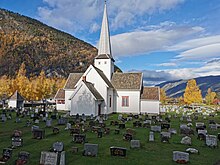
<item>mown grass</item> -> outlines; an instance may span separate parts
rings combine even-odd
[[[13,155],[7,164],[14,164],[18,154],[21,151],[25,151],[30,152],[31,155],[27,165],[35,165],[39,164],[40,156],[41,151],[49,151],[55,141],[62,141],[64,144],[64,148],[66,152],[66,164],[69,165],[76,164],[80,165],[87,164],[93,164],[100,165],[98,164],[125,165],[133,164],[162,165],[172,165],[177,163],[172,161],[172,151],[176,150],[179,151],[185,151],[187,148],[192,147],[199,150],[200,154],[190,154],[190,165],[211,165],[220,160],[220,148],[212,148],[206,147],[204,141],[197,140],[197,133],[192,138],[192,146],[188,146],[180,144],[182,136],[179,133],[179,127],[180,123],[178,117],[177,119],[171,118],[171,127],[178,130],[178,134],[172,136],[169,143],[160,143],[160,133],[155,133],[155,142],[149,142],[148,140],[150,128],[134,128],[132,124],[134,120],[126,123],[126,128],[131,128],[136,131],[134,138],[141,141],[141,149],[130,149],[130,142],[124,141],[123,138],[123,133],[125,133],[126,129],[120,131],[119,135],[114,135],[114,130],[117,126],[110,126],[110,120],[117,120],[117,114],[111,115],[106,123],[111,130],[110,135],[105,135],[101,138],[97,138],[97,134],[90,132],[86,132],[86,138],[89,143],[94,143],[99,145],[98,157],[88,157],[82,156],[83,144],[75,144],[72,140],[72,136],[70,136],[69,131],[64,130],[65,126],[57,126],[57,121],[53,120],[53,126],[60,127],[60,134],[54,135],[51,128],[45,128],[45,123],[41,122],[39,123],[40,128],[44,128],[46,132],[45,138],[41,140],[32,139],[31,127],[25,127],[25,123],[28,118],[23,118],[21,123],[15,123],[15,114],[13,114],[13,119],[4,123],[0,123],[0,151],[2,152],[3,148],[11,147],[11,136],[14,129],[22,130],[23,146],[19,148],[13,149]],[[109,147],[112,146],[124,147],[127,148],[127,155],[125,158],[119,157],[111,157]],[[209,119],[214,119],[213,117],[209,117],[205,120],[200,116],[198,121],[204,122],[208,126]],[[70,149],[74,146],[76,146],[80,149],[78,153],[72,153]],[[216,131],[212,131],[208,129],[208,133],[216,135],[220,132],[220,128]],[[216,122],[220,123],[220,114],[214,118]],[[195,131],[195,121],[193,121],[193,127]]]

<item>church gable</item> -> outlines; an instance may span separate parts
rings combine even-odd
[[[63,89],[59,89],[56,94],[54,98],[55,100],[59,99],[63,99],[64,101],[65,97],[65,90]]]
[[[19,92],[16,90],[12,96],[11,95],[10,100],[13,100],[24,101],[23,95],[22,97]]]
[[[81,77],[82,77],[83,73],[70,73],[69,77],[68,78],[64,87],[64,89],[75,89],[75,86]]]
[[[112,79],[112,85],[113,85],[115,89],[121,89],[126,90],[124,89],[140,90],[142,85],[142,73],[114,73]]]

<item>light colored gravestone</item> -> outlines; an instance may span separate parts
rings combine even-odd
[[[171,134],[177,134],[177,130],[173,128],[170,128],[169,131]]]
[[[213,135],[206,135],[206,145],[210,147],[217,147],[217,136]]]
[[[203,127],[205,124],[201,122],[197,122],[196,125],[196,127]]]
[[[177,151],[173,151],[173,161],[180,163],[185,163],[189,162],[189,153]]]
[[[60,164],[58,165],[65,165],[65,151],[62,151],[60,155]]]
[[[130,147],[133,148],[140,148],[140,140],[131,140],[130,143]]]
[[[154,141],[154,132],[150,132],[149,137],[149,141],[152,142]]]
[[[53,149],[58,152],[59,152],[63,151],[64,147],[64,146],[63,142],[55,142],[53,145]]]
[[[72,124],[68,123],[67,122],[65,130],[67,130],[71,129],[71,125]]]
[[[197,149],[193,148],[188,148],[187,147],[186,152],[193,154],[198,154],[199,152]]]
[[[161,132],[161,126],[151,126],[151,131],[157,132]]]
[[[40,164],[47,165],[57,165],[58,157],[58,153],[53,152],[49,152],[43,151],[41,153]]]
[[[33,125],[31,129],[32,132],[35,130],[39,129],[39,126]]]
[[[171,138],[171,133],[169,132],[161,132],[161,136]]]
[[[186,136],[182,138],[181,143],[181,144],[190,145],[191,145],[191,138],[187,136]]]
[[[217,125],[215,124],[209,124],[209,128],[212,130],[217,130]]]
[[[51,127],[52,125],[52,119],[47,119],[46,122],[46,127]]]
[[[93,144],[87,143],[85,144],[84,145],[84,156],[97,156],[98,152],[98,144]]]
[[[122,116],[123,118],[122,114],[119,114],[118,116],[118,120],[122,120]]]
[[[198,130],[198,134],[202,134],[206,136],[207,132],[207,130]]]
[[[39,120],[37,118],[35,121],[35,124],[39,124]]]

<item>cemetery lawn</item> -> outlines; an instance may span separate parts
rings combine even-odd
[[[64,149],[66,152],[66,165],[78,164],[79,165],[90,164],[100,165],[98,164],[125,165],[134,164],[141,165],[139,164],[156,165],[171,165],[178,164],[172,161],[172,151],[184,151],[189,147],[198,149],[200,153],[198,154],[190,154],[190,165],[212,165],[220,160],[220,148],[210,148],[206,146],[204,141],[197,140],[197,132],[192,138],[192,146],[187,146],[180,143],[181,139],[183,136],[179,134],[179,129],[180,123],[179,118],[171,118],[171,128],[177,129],[177,135],[173,135],[169,143],[164,143],[160,142],[160,133],[154,133],[155,137],[155,142],[148,142],[149,136],[150,128],[133,128],[133,123],[135,119],[126,123],[126,128],[134,129],[136,133],[133,139],[141,141],[141,149],[130,149],[130,142],[123,140],[123,135],[127,129],[121,129],[119,135],[115,135],[114,130],[119,126],[110,126],[110,120],[117,120],[118,114],[110,115],[108,121],[105,121],[107,127],[111,129],[110,135],[103,134],[103,138],[97,138],[97,134],[93,133],[90,131],[86,132],[86,140],[90,143],[98,144],[98,157],[88,157],[82,156],[83,144],[76,144],[71,140],[73,139],[68,130],[64,130],[65,125],[59,126],[57,124],[57,120],[53,120],[52,125],[60,128],[60,133],[55,135],[53,133],[52,128],[46,128],[45,123],[41,121],[39,127],[45,129],[45,138],[41,140],[32,139],[31,127],[25,127],[25,123],[29,117],[23,118],[21,123],[15,123],[15,114],[14,112],[12,120],[8,120],[4,123],[0,122],[0,153],[3,149],[11,146],[11,136],[14,130],[22,130],[23,146],[19,148],[13,149],[12,158],[6,163],[10,165],[14,164],[20,151],[26,151],[30,153],[30,158],[27,165],[35,165],[39,164],[40,160],[41,151],[49,151],[51,148],[53,143],[59,141],[64,142]],[[114,146],[127,148],[127,154],[125,158],[121,157],[114,157],[110,155],[110,146]],[[209,130],[208,125],[209,120],[214,120],[218,123],[220,123],[220,113],[218,116],[212,117],[208,117],[204,120],[201,115],[196,122],[204,122],[208,129],[208,133],[214,135],[220,134],[220,129],[213,131]],[[79,148],[79,153],[72,153],[72,147],[75,146]],[[195,132],[195,121],[193,121],[193,128]]]

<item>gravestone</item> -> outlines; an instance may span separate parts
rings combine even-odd
[[[127,133],[123,135],[123,139],[127,141],[131,141],[132,139],[132,135],[128,133]]]
[[[75,134],[74,137],[74,142],[77,143],[85,143],[86,137],[86,135],[84,134]]]
[[[156,132],[161,132],[161,126],[151,126],[151,131]]]
[[[161,136],[165,136],[169,138],[171,138],[171,133],[169,132],[161,132]]]
[[[45,130],[41,129],[35,129],[33,132],[33,138],[36,139],[43,139],[45,135]]]
[[[104,133],[108,135],[109,133],[110,135],[110,128],[105,128],[104,131]]]
[[[199,152],[197,149],[193,148],[188,148],[187,147],[186,152],[193,154],[198,154]]]
[[[187,136],[186,136],[182,138],[181,143],[181,144],[190,145],[191,145],[192,141],[191,143],[191,138]]]
[[[90,115],[90,120],[93,120],[94,118],[93,114]]]
[[[60,155],[60,161],[59,165],[65,165],[66,164],[65,161],[65,151],[62,151]]]
[[[78,147],[74,147],[76,146],[72,147],[72,151],[73,153],[77,153],[78,151]]]
[[[57,119],[57,118],[56,114],[52,114],[54,115],[51,115],[51,119],[53,120]]]
[[[59,132],[59,128],[57,127],[53,127],[53,134],[58,134]]]
[[[119,125],[119,129],[125,129],[125,124],[124,123],[120,123]]]
[[[58,152],[62,152],[64,150],[64,146],[63,142],[57,142],[53,143],[53,151]]]
[[[65,125],[67,121],[66,118],[62,118],[58,119],[58,125]]]
[[[86,156],[97,156],[98,152],[98,144],[93,144],[87,143],[85,144],[84,145],[84,150],[83,155]]]
[[[149,141],[152,142],[154,141],[154,132],[150,132],[149,137]]]
[[[108,114],[104,114],[104,117],[103,118],[105,121],[108,120]]]
[[[140,148],[140,140],[131,140],[130,143],[130,147],[133,148]]]
[[[115,156],[126,157],[126,153],[127,149],[125,148],[120,147],[116,147],[112,146],[111,148],[110,146],[110,152],[111,156]]]
[[[140,121],[137,121],[133,122],[133,127],[142,127],[142,123]]]
[[[35,124],[39,124],[40,121],[37,119],[34,121]]]
[[[4,114],[1,115],[1,120],[2,122],[6,122],[7,120],[6,115]]]
[[[47,165],[57,165],[58,161],[58,153],[52,152],[48,152],[42,151],[41,153],[40,164]]]
[[[4,148],[3,150],[2,157],[0,161],[1,163],[2,161],[4,165],[4,162],[7,162],[12,156],[12,149],[10,148]]]
[[[29,152],[21,151],[18,155],[18,159],[16,161],[16,165],[22,165],[27,164],[28,160],[30,156],[30,153]]]
[[[148,128],[149,128],[152,122],[150,121],[152,120],[145,120],[143,123],[143,127]]]
[[[80,129],[78,128],[71,128],[70,131],[70,135],[73,136],[75,134],[80,134]]]
[[[173,128],[170,128],[169,131],[172,135],[177,134],[177,130]]]
[[[200,130],[204,130],[206,127],[204,123],[200,122],[196,123],[196,130],[197,132],[200,128]]]
[[[174,161],[178,163],[185,164],[189,162],[189,153],[177,151],[173,151],[173,161]]]
[[[39,128],[39,126],[33,125],[31,129],[32,133],[34,130],[38,130]]]
[[[220,133],[218,133],[218,137],[217,135],[219,142],[220,140]]]
[[[214,131],[218,130],[217,129],[217,125],[215,124],[209,124],[209,128]]]
[[[118,120],[122,120],[122,116],[123,118],[122,114],[119,114],[118,116]]]
[[[161,129],[167,129],[167,131],[170,127],[170,124],[168,123],[161,123]]]
[[[71,129],[71,125],[72,124],[68,123],[67,122],[65,130],[70,130]]]
[[[102,138],[102,135],[103,133],[101,129],[99,130],[98,131],[97,137],[99,138]]]
[[[23,139],[20,137],[12,137],[12,144],[11,142],[12,148],[21,147],[23,144]]]
[[[213,148],[217,147],[217,136],[213,135],[206,135],[206,145],[209,147],[213,147]]]
[[[46,127],[51,127],[52,125],[52,119],[47,119],[46,122]]]

